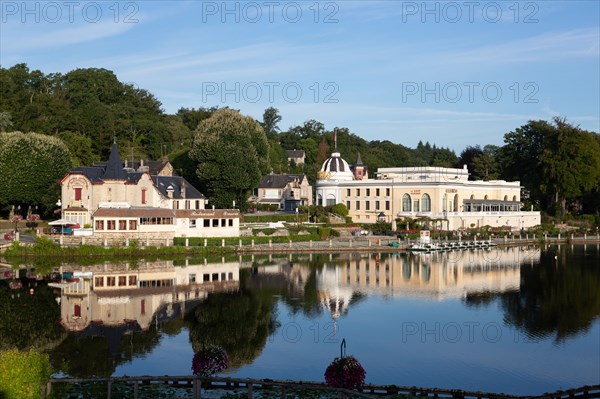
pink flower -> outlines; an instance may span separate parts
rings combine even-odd
[[[333,362],[328,366],[325,372],[325,380],[327,384],[334,387],[357,388],[361,387],[364,383],[366,372],[358,360],[352,356],[347,356],[340,358],[335,358]]]

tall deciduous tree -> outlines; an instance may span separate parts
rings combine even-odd
[[[12,133],[0,133],[0,203],[42,204],[44,200],[44,194],[58,187],[58,182],[71,167],[71,155],[67,147],[60,139],[35,133],[10,132]]]
[[[533,121],[505,135],[505,145],[501,150],[505,173],[509,179],[520,180],[529,191],[534,199],[539,201],[543,209],[564,214],[569,204],[586,193],[597,188],[600,183],[600,146],[596,133],[584,131],[568,123],[564,119],[554,118],[553,123],[545,121]]]
[[[280,114],[278,109],[273,107],[269,107],[264,111],[263,118],[261,125],[266,133],[268,138],[271,139],[275,137],[280,130],[278,123],[281,122],[282,118]]]
[[[251,190],[257,186],[262,176],[270,172],[269,147],[266,135],[260,124],[250,117],[242,115],[237,111],[227,109],[223,109],[216,112],[209,118],[201,122],[198,126],[190,154],[190,158],[198,163],[196,171],[201,183],[201,189],[204,189],[210,200],[215,206],[226,208],[231,207],[233,199],[243,210],[246,206],[246,201]]]

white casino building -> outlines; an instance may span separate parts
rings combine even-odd
[[[436,228],[454,230],[487,226],[509,228],[515,230],[540,225],[540,211],[521,211],[521,189],[520,182],[508,182],[503,180],[489,181],[469,181],[467,168],[415,167],[379,168],[374,178],[370,178],[359,156],[355,165],[351,167],[336,149],[324,163],[317,175],[316,185],[316,204],[326,206],[342,203],[346,205],[354,222],[361,223],[375,223],[379,220],[392,223],[395,229],[395,219],[404,217],[429,219],[437,222]]]

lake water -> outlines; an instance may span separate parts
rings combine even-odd
[[[367,383],[451,388],[528,395],[600,383],[600,246],[563,246],[503,248],[435,254],[315,254],[243,257],[211,262],[201,260],[167,261],[61,267],[61,272],[84,273],[80,281],[61,288],[47,287],[46,282],[22,279],[23,289],[9,289],[8,280],[0,281],[0,327],[2,347],[35,345],[49,352],[58,376],[190,375],[193,352],[211,343],[226,347],[231,362],[225,376],[322,381],[324,370],[334,357],[340,356],[342,339],[346,342],[345,353],[357,357],[367,372]]]

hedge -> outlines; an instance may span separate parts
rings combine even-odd
[[[48,355],[39,353],[34,350],[30,350],[26,352],[21,352],[16,349],[0,352],[0,394],[3,399],[36,399],[41,398],[42,389],[50,378],[52,371]]]

